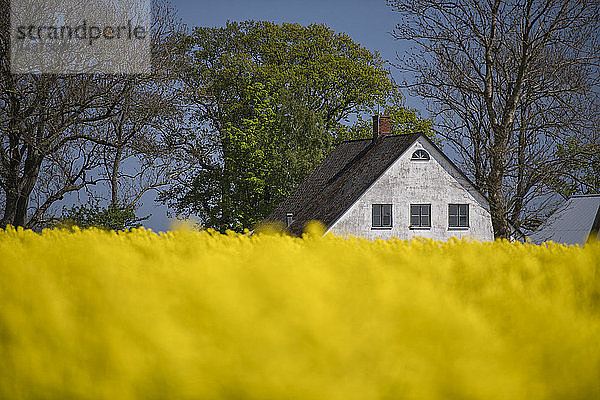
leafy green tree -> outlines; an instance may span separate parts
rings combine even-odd
[[[106,207],[100,207],[96,202],[86,205],[77,205],[67,209],[63,209],[63,215],[55,222],[54,227],[61,228],[77,226],[83,229],[93,227],[109,230],[113,230],[117,231],[140,227],[142,222],[150,217],[148,216],[140,218],[135,215],[135,206],[131,205],[111,204]]]
[[[597,135],[596,138],[570,138],[563,144],[557,145],[556,158],[563,160],[560,165],[562,169],[562,173],[554,182],[557,192],[565,197],[569,197],[575,194],[581,193],[585,194],[600,193],[600,139]]]
[[[186,56],[183,81],[186,89],[186,102],[190,104],[190,121],[195,128],[193,133],[175,139],[185,151],[186,163],[192,163],[195,167],[191,173],[180,175],[170,191],[161,197],[181,215],[197,215],[202,225],[219,230],[251,228],[260,221],[305,178],[308,173],[341,141],[348,138],[370,136],[372,132],[360,129],[361,120],[352,125],[351,121],[379,107],[392,109],[403,123],[401,131],[420,129],[429,125],[415,114],[401,107],[401,98],[380,56],[360,46],[344,34],[336,33],[324,25],[275,24],[271,22],[246,21],[241,23],[231,22],[220,28],[195,28],[192,34],[182,40]]]

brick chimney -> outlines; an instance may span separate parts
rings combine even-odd
[[[391,125],[390,116],[380,115],[373,115],[373,139],[375,139],[379,136],[384,135],[391,135]]]

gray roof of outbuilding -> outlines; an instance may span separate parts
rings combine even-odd
[[[547,241],[552,241],[557,243],[582,245],[586,243],[590,234],[593,230],[597,232],[600,227],[600,194],[594,195],[580,195],[574,196],[569,199],[551,215],[545,223],[536,231],[530,237],[531,241],[539,244]]]

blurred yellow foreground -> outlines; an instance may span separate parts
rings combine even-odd
[[[600,244],[579,248],[550,245],[540,247],[515,243],[367,241],[308,235],[303,240],[272,233],[251,236],[184,231],[158,235],[143,229],[119,234],[97,230],[46,231],[41,235],[11,228],[0,233],[0,399],[313,399],[317,400],[434,399],[600,399]]]

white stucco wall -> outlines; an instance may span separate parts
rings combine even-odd
[[[418,138],[388,169],[329,229],[328,233],[344,236],[356,236],[369,239],[398,237],[405,240],[417,236],[443,240],[453,237],[468,237],[482,241],[490,241],[494,240],[489,207],[486,200],[467,182],[441,154],[423,138]],[[431,228],[427,230],[410,230],[410,204],[431,204]],[[450,203],[469,204],[469,228],[453,229],[448,227],[448,207]],[[372,229],[372,204],[392,204],[393,227],[389,229]],[[412,154],[416,149],[425,149],[432,158],[428,161],[410,161]]]

